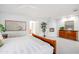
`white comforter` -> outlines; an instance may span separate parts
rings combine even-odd
[[[51,46],[47,43],[33,37],[28,37],[30,36],[27,37],[26,36],[22,37],[10,38],[6,39],[5,43],[0,49],[0,54],[20,54],[18,53],[23,54],[45,54],[48,53],[46,54],[53,53],[53,47]]]
[[[79,54],[79,41],[75,41],[71,40],[58,37],[48,37],[46,38],[55,39],[57,44],[56,47],[56,54]]]

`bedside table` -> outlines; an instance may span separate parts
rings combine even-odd
[[[3,38],[4,39],[8,38],[8,34],[2,34]]]

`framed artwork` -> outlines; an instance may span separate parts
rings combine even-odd
[[[54,28],[49,28],[50,33],[51,32],[54,32]]]
[[[74,30],[74,21],[66,21],[65,24],[65,29],[68,30]]]
[[[9,20],[5,20],[5,25],[6,31],[25,31],[26,29],[26,22],[24,21],[17,21]]]

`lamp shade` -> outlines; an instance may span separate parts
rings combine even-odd
[[[0,32],[0,40],[4,39],[3,38],[2,34]]]

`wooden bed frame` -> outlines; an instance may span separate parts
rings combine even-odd
[[[53,54],[56,54],[56,40],[51,40],[47,38],[42,37],[32,33],[32,37],[33,36],[40,39],[40,40],[44,41],[48,43],[53,47],[54,47],[54,51]]]

